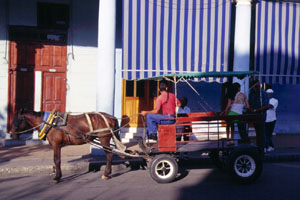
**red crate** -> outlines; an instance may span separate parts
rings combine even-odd
[[[158,125],[158,147],[160,152],[176,151],[176,127],[173,123],[173,125]]]

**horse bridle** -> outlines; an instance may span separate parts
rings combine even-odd
[[[27,123],[25,118],[24,113],[22,113],[20,118],[18,117],[17,117],[13,119],[12,123],[15,127],[15,130],[13,134],[18,134],[25,133],[32,130],[36,129],[36,128],[41,126],[41,124],[38,125],[29,129],[27,129],[23,131],[17,131],[19,128],[20,124],[24,121],[26,123]]]
[[[17,117],[13,119],[12,123],[15,127],[15,130],[18,130],[20,125],[23,121],[25,121],[24,113],[22,113],[21,116],[21,118]]]

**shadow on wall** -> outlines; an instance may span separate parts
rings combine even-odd
[[[4,113],[7,113],[7,106],[4,110],[6,111],[4,112],[0,112],[0,138],[5,138],[6,136],[6,131],[7,125],[6,127],[7,118],[6,118]]]
[[[99,0],[89,0],[89,3],[84,3],[80,0],[72,0],[67,3],[70,7],[70,14],[69,18],[70,22],[69,33],[68,37],[70,45],[76,46],[91,47],[98,47],[98,24],[99,4]],[[11,1],[7,6],[4,0],[0,0],[0,26],[6,23],[4,20],[9,21],[9,26],[13,24],[17,26],[32,26],[33,22],[32,21],[31,15],[37,15],[35,8],[36,7],[35,3],[36,1],[23,2],[17,1]],[[116,16],[116,47],[119,48],[122,46],[122,1],[117,1]],[[7,34],[0,34],[0,40],[7,40]],[[23,12],[24,6],[31,13],[29,16],[27,12]],[[9,9],[1,9],[6,7],[9,6]],[[50,16],[49,18],[50,22],[52,20]],[[15,20],[17,19],[24,19],[22,20]],[[14,11],[10,13],[9,11]]]
[[[71,24],[69,32],[69,42],[74,46],[79,46],[98,47],[98,26],[99,0],[90,0],[89,3],[83,3],[79,0],[73,0],[71,5],[71,12],[70,16]],[[122,48],[122,18],[123,14],[122,5],[122,1],[117,1],[116,4],[116,44],[116,48]],[[85,13],[83,17],[81,13]]]
[[[300,114],[299,116],[300,110],[299,103],[300,99],[299,95],[300,91],[300,86],[299,84],[295,85],[285,85],[275,84],[271,86],[274,91],[274,98],[278,99],[279,102],[277,110],[277,120],[274,131],[277,133],[300,133]]]

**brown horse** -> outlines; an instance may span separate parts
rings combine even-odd
[[[28,111],[20,110],[16,115],[13,121],[12,130],[11,132],[12,136],[23,130],[26,126],[26,124],[40,132],[43,124],[48,126],[49,130],[46,137],[53,149],[54,153],[54,163],[56,174],[54,178],[55,181],[58,182],[62,176],[61,167],[61,147],[68,145],[78,145],[86,143],[98,137],[98,138],[105,150],[106,156],[106,167],[101,179],[109,179],[112,170],[111,166],[112,160],[112,152],[105,148],[110,146],[110,141],[112,136],[115,132],[118,139],[118,132],[117,134],[118,126],[118,122],[116,118],[106,113],[88,113],[76,115],[68,115],[65,121],[67,123],[63,126],[56,126],[50,124],[44,120],[44,116],[46,112],[40,112]]]

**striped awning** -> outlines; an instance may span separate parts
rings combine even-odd
[[[291,84],[300,84],[300,3],[267,1],[262,0],[257,4],[256,11],[256,35],[255,58],[255,71],[260,71],[262,82],[270,83]]]
[[[123,0],[123,66],[122,71],[123,78],[131,80],[138,78],[146,78],[169,73],[196,72],[202,72],[215,71],[219,72],[228,71],[230,34],[231,8],[231,0],[141,0]]]

